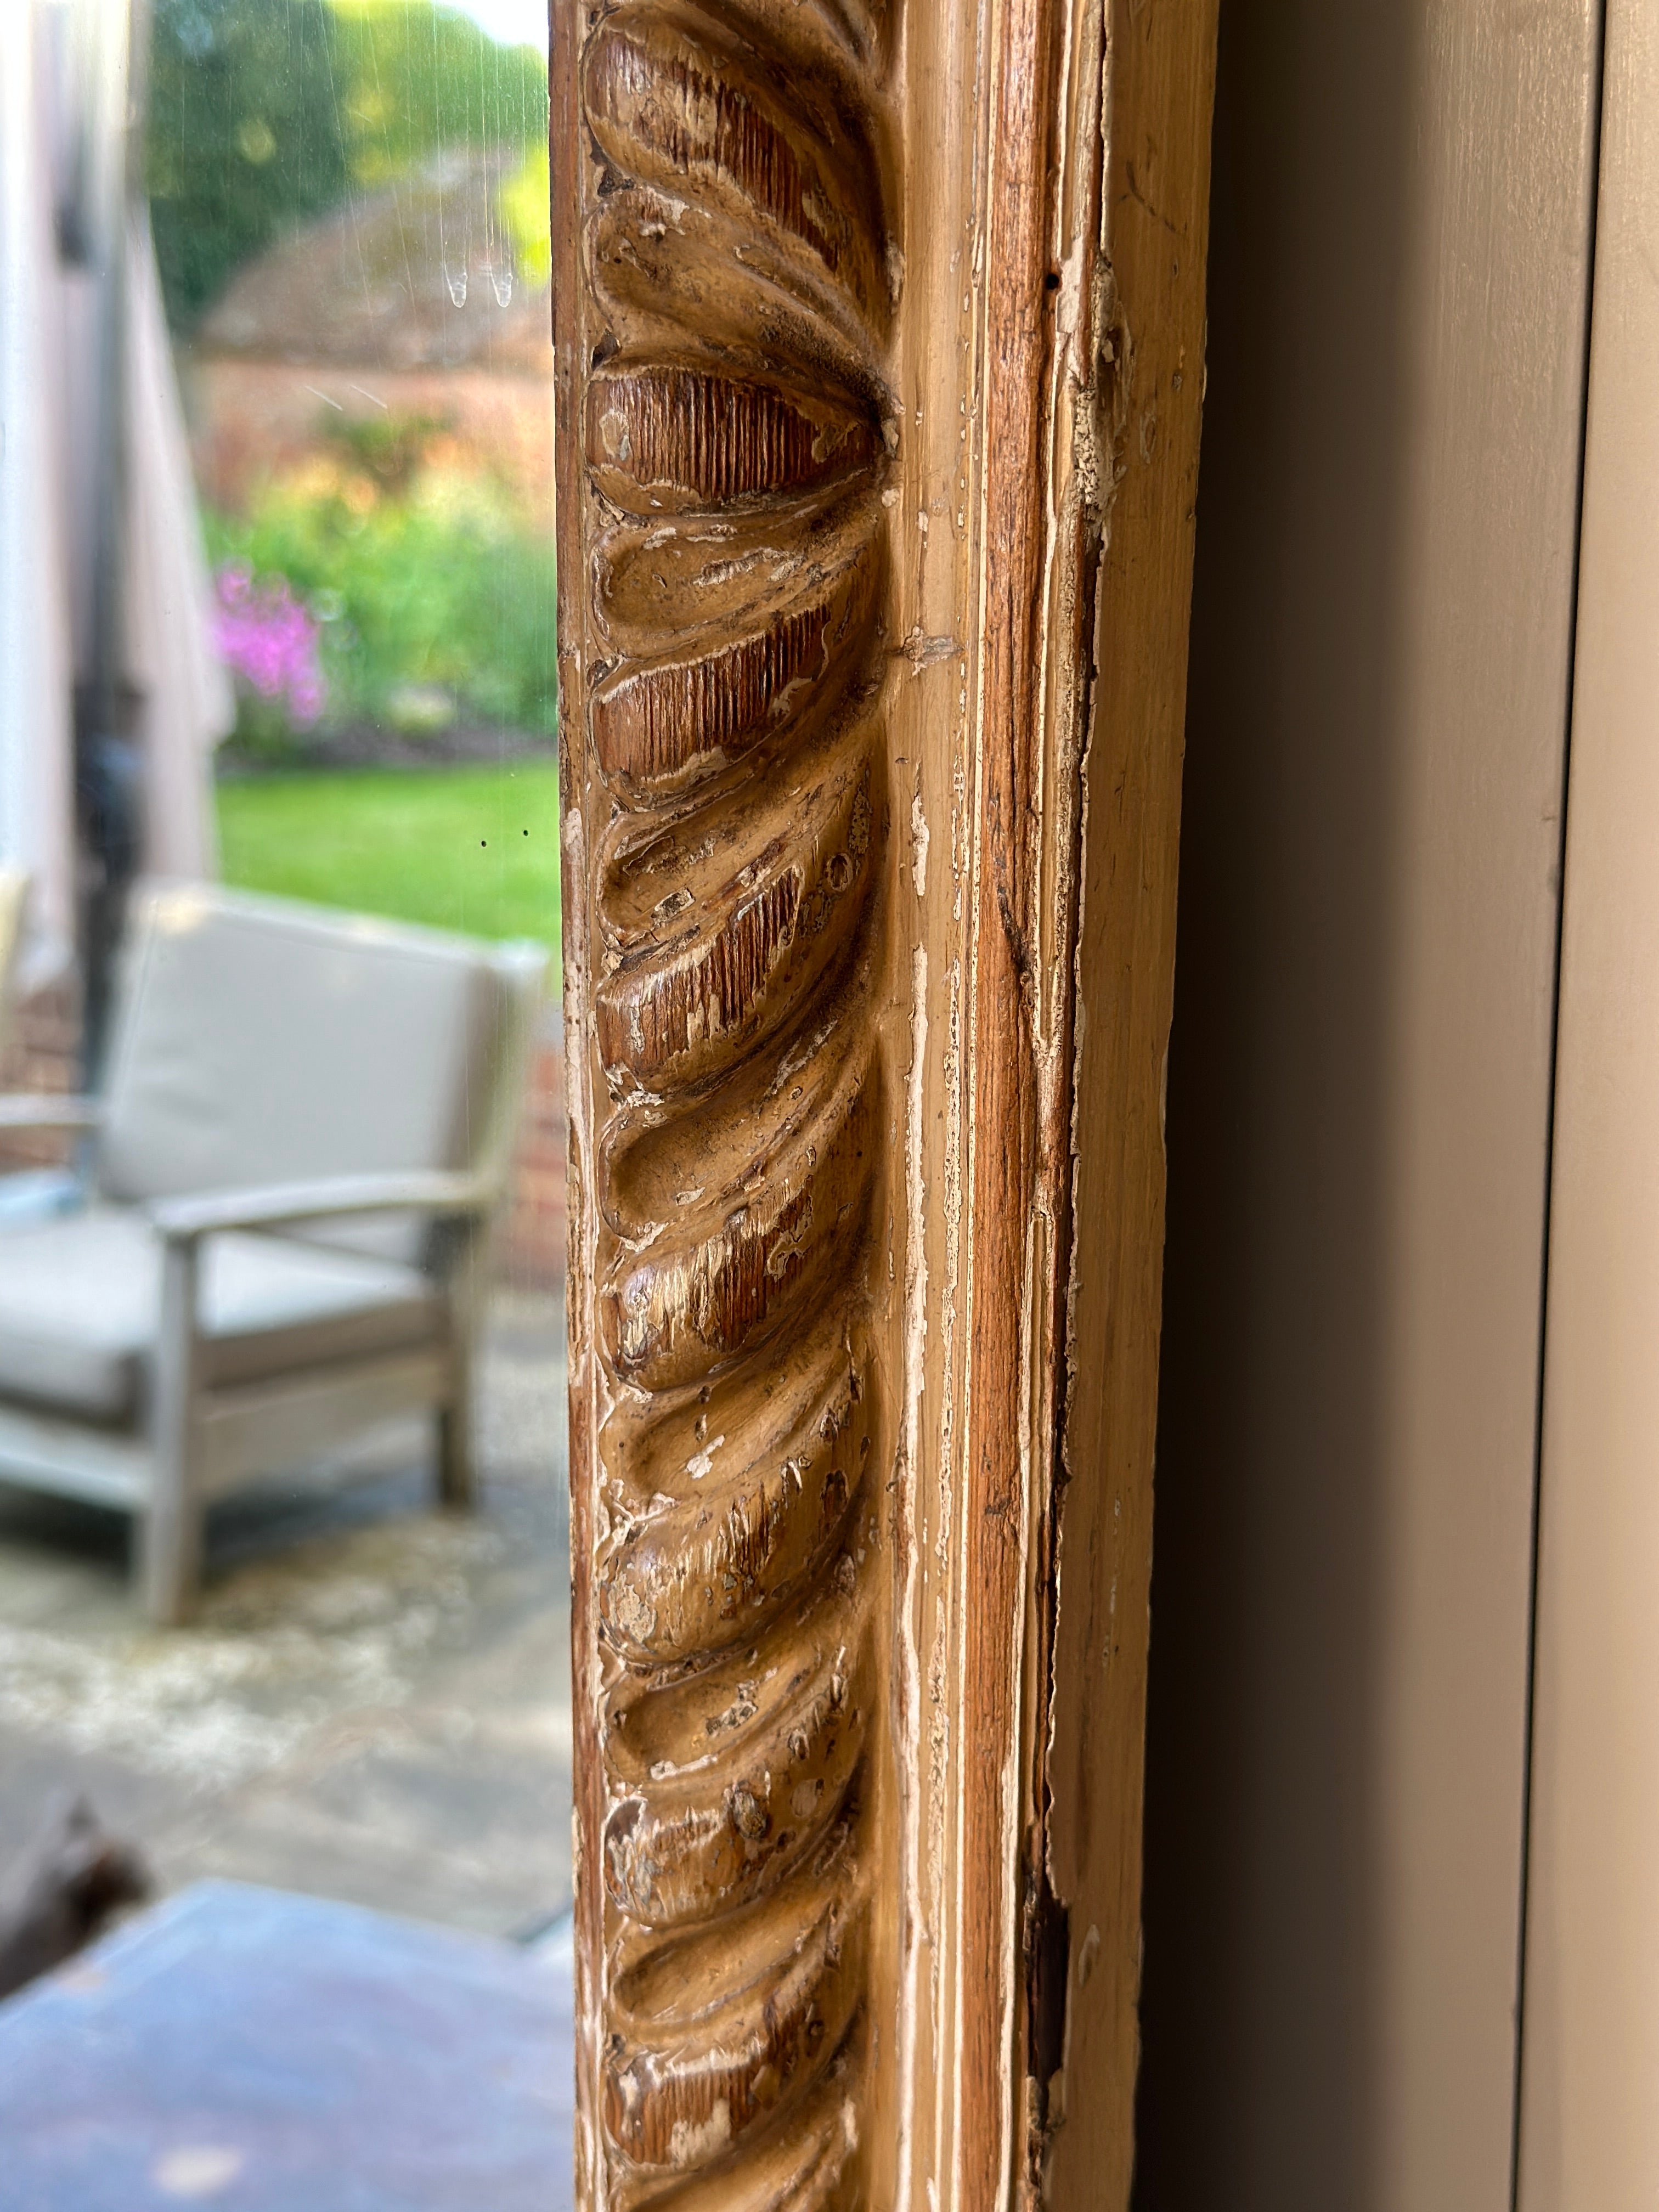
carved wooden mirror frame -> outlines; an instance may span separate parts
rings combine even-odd
[[[1139,1799],[1163,1198],[1161,1088],[1170,1012],[1184,671],[1198,444],[1214,0],[554,0],[552,112],[571,1229],[569,1296],[577,1774],[579,2200],[585,2207],[975,2212],[1018,2202],[1121,2206],[1129,2182],[1138,1971]]]

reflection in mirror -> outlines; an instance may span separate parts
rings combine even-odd
[[[0,33],[0,2131],[32,2201],[552,2206],[568,2193],[570,1723],[562,1319],[564,1231],[545,6],[535,0],[12,0]]]

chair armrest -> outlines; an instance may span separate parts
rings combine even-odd
[[[68,1094],[15,1094],[0,1097],[0,1133],[52,1129],[88,1130],[100,1127],[103,1118],[103,1109],[99,1100]]]
[[[304,1222],[387,1212],[414,1212],[432,1215],[463,1216],[487,1212],[496,1196],[492,1183],[469,1173],[432,1170],[362,1174],[156,1200],[145,1210],[153,1226],[167,1242],[191,1242],[216,1232],[272,1229]]]

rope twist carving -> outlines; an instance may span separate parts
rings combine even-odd
[[[867,1840],[879,1688],[872,1592],[883,1439],[866,1328],[884,1116],[871,988],[882,928],[888,765],[878,704],[888,555],[883,490],[896,434],[878,369],[894,300],[874,113],[884,24],[861,7],[626,0],[598,16],[582,57],[582,118],[603,169],[583,238],[594,346],[585,387],[586,547],[598,661],[588,669],[589,745],[611,805],[593,857],[594,1025],[609,1097],[598,1148],[600,1235],[595,1329],[610,1401],[599,1438],[598,1595],[603,1660],[604,1881],[609,1899],[603,2109],[611,2204],[689,2212],[842,2212],[864,2203],[859,2125],[869,2035]]]

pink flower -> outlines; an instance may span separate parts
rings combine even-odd
[[[288,580],[278,574],[257,584],[246,565],[232,563],[222,567],[216,579],[215,643],[222,659],[261,698],[283,702],[292,724],[306,729],[315,724],[326,702],[326,687],[318,657],[319,625],[303,605],[293,597]]]

